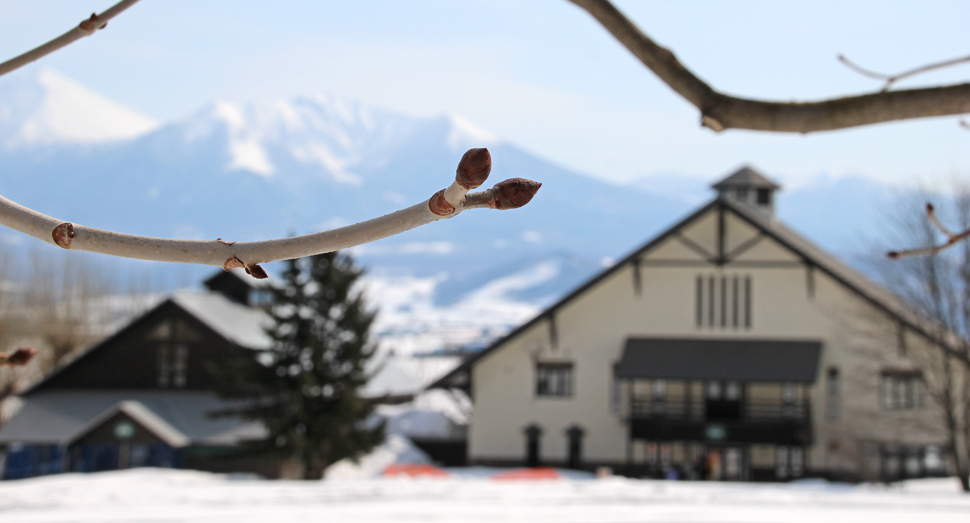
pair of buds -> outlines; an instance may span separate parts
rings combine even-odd
[[[474,148],[468,150],[461,159],[457,168],[455,181],[451,186],[436,193],[429,202],[430,211],[439,216],[448,216],[456,212],[456,207],[460,205],[465,208],[472,207],[485,207],[502,210],[519,208],[529,203],[541,186],[540,182],[519,178],[512,178],[498,183],[492,188],[480,193],[466,194],[471,190],[481,186],[487,179],[490,173],[492,164],[490,153],[487,148]]]

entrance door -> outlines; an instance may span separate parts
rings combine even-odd
[[[718,419],[725,420],[740,419],[742,415],[742,406],[744,395],[744,384],[738,381],[728,381],[716,380],[706,382],[705,401],[705,410],[707,419]]]
[[[701,477],[704,479],[718,481],[740,481],[745,479],[745,455],[744,448],[740,446],[718,446],[707,448]]]
[[[526,467],[539,467],[541,459],[540,454],[540,441],[542,430],[537,424],[531,424],[525,428],[526,442]]]

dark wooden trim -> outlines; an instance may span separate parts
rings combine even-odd
[[[733,297],[732,320],[732,327],[736,329],[739,327],[740,293],[739,276],[735,274],[733,277]]]
[[[677,240],[687,247],[700,255],[710,263],[717,263],[718,258],[713,254],[709,252],[703,247],[684,236],[678,232],[674,235]]]
[[[717,232],[718,236],[717,241],[717,256],[716,260],[718,265],[723,265],[727,260],[725,251],[726,243],[726,229],[725,210],[723,206],[718,206],[717,223]]]
[[[763,231],[759,231],[755,236],[746,240],[729,252],[726,256],[727,262],[731,262],[735,258],[741,254],[752,248],[762,241],[766,236]]]
[[[646,259],[639,262],[645,266],[681,267],[709,267],[714,265],[713,261],[705,260],[682,260],[684,259],[652,260]]]
[[[637,259],[632,262],[633,274],[633,278],[634,292],[636,297],[642,297],[642,281],[641,268],[640,266],[641,260]]]
[[[550,312],[547,316],[550,340],[551,347],[554,349],[558,348],[558,344],[559,340],[558,331],[556,320],[554,312]]]
[[[697,275],[695,284],[696,292],[696,326],[699,328],[703,327],[703,294],[704,280],[702,275]]]
[[[727,296],[728,292],[727,277],[723,275],[720,276],[721,282],[721,311],[720,325],[722,328],[727,327],[727,310]]]
[[[814,300],[815,296],[815,283],[814,272],[815,268],[814,264],[808,263],[810,264],[806,264],[806,287],[807,295],[810,300]]]
[[[751,328],[752,324],[752,280],[750,275],[746,275],[744,278],[744,328]]]

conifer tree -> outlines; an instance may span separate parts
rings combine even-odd
[[[267,430],[266,439],[250,442],[249,450],[296,458],[303,463],[304,479],[318,479],[327,465],[348,457],[354,458],[371,449],[383,439],[383,426],[363,427],[364,421],[373,412],[373,403],[360,396],[360,390],[367,382],[366,364],[375,351],[367,335],[375,315],[368,311],[360,293],[354,291],[354,284],[363,273],[350,256],[333,252],[290,261],[282,275],[282,284],[272,288],[273,300],[268,311],[273,323],[266,330],[273,342],[270,348],[260,351],[240,348],[235,356],[213,368],[219,393],[227,398],[244,400],[241,407],[224,410],[218,415],[235,415],[262,422]]]

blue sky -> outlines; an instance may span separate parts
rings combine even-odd
[[[820,175],[860,174],[897,183],[945,183],[955,176],[970,176],[970,132],[960,129],[956,117],[888,124],[807,136],[793,136],[737,131],[716,134],[698,125],[698,112],[663,85],[587,15],[564,0],[471,1],[355,1],[144,0],[112,22],[106,30],[43,60],[45,64],[105,95],[163,121],[182,117],[215,99],[244,102],[329,92],[351,96],[370,104],[416,115],[459,114],[500,136],[562,164],[604,178],[623,181],[647,174],[678,173],[714,179],[745,162],[792,183]],[[839,52],[872,69],[891,72],[970,53],[967,36],[970,1],[815,2],[616,2],[655,40],[669,48],[696,73],[727,93],[775,99],[809,99],[874,90],[879,85],[845,69],[835,58]],[[0,1],[0,56],[11,57],[65,31],[91,12],[109,7],[111,0],[48,0],[40,1]],[[900,87],[968,81],[970,64],[904,82]]]

